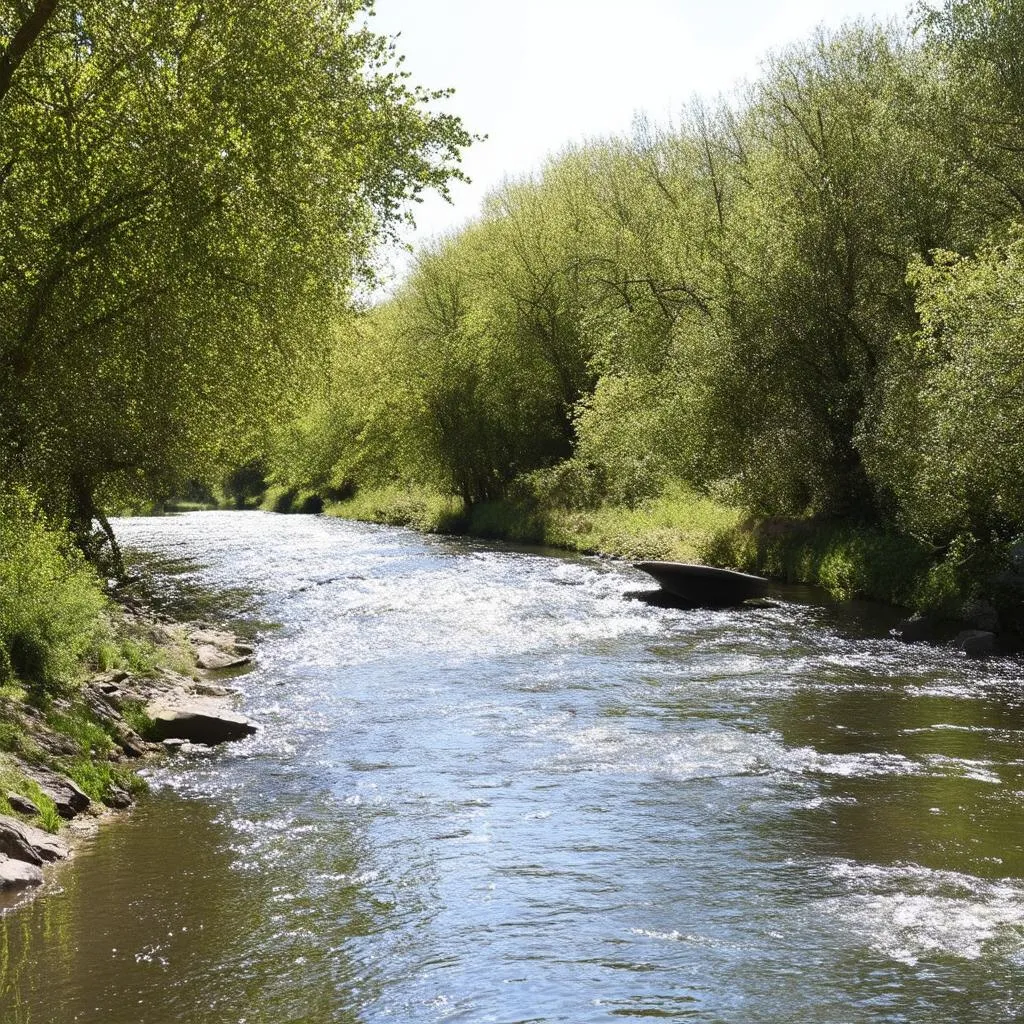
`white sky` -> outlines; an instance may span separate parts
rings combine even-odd
[[[905,15],[910,0],[780,0],[758,3],[753,0],[444,0],[377,0],[372,26],[377,33],[394,36],[414,81],[429,88],[455,87],[456,93],[445,108],[460,115],[469,130],[489,137],[466,151],[462,166],[474,183],[453,186],[453,206],[432,195],[414,209],[418,228],[407,237],[414,245],[467,221],[477,213],[484,195],[506,178],[527,174],[571,141],[630,132],[635,114],[644,112],[656,123],[669,123],[692,95],[712,97],[758,75],[760,61],[769,51],[807,38],[817,25],[836,26],[858,17],[881,20]]]

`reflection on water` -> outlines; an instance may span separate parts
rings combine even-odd
[[[266,726],[258,736],[206,760],[155,771],[153,795],[127,820],[103,831],[44,897],[0,921],[0,1020],[17,1024],[72,1021],[161,1022],[608,1021],[657,1019],[735,1022],[1015,1021],[1022,1016],[1024,949],[1024,693],[1015,661],[971,662],[952,652],[868,635],[831,611],[794,603],[746,611],[682,611],[626,599],[644,580],[632,569],[591,559],[552,557],[315,518],[219,513],[121,523],[124,539],[168,556],[199,560],[206,583],[253,588],[258,615],[282,624],[261,645],[258,670],[242,679],[248,711]]]

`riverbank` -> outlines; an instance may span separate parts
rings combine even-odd
[[[395,487],[362,490],[348,500],[325,503],[325,514],[354,520],[412,527],[426,532],[464,534],[634,560],[657,559],[700,563],[764,575],[776,581],[821,587],[835,600],[867,599],[906,609],[912,617],[907,632],[922,635],[935,623],[954,623],[979,633],[1017,635],[1024,633],[1024,546],[1003,551],[957,546],[940,552],[915,539],[853,523],[819,519],[757,519],[714,499],[679,488],[633,506],[607,505],[596,508],[566,508],[534,501],[481,503],[466,513],[460,501],[425,488]],[[984,638],[974,638],[984,648]]]
[[[141,771],[159,759],[205,752],[213,745],[252,734],[256,726],[235,711],[237,691],[226,684],[225,674],[246,669],[253,660],[253,647],[221,624],[204,620],[183,620],[156,610],[130,590],[115,592],[109,612],[116,637],[135,651],[134,665],[89,672],[79,684],[45,697],[13,684],[0,689],[0,912],[19,904],[44,884],[48,868],[70,858],[79,842],[116,813],[129,810],[146,787]]]

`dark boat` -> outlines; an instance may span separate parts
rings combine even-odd
[[[635,567],[653,576],[663,589],[688,604],[699,606],[721,607],[740,604],[747,599],[764,596],[769,583],[765,578],[731,570],[707,566],[665,561],[645,561],[635,563]]]

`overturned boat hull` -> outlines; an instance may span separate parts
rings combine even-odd
[[[708,566],[664,561],[643,561],[634,566],[654,577],[663,589],[682,601],[693,606],[722,607],[740,604],[747,599],[761,597],[766,593],[769,583],[765,578],[736,571]]]

